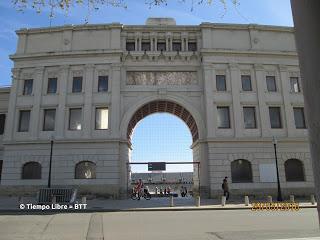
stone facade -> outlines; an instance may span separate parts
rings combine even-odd
[[[193,160],[200,162],[201,193],[214,197],[221,194],[221,182],[225,175],[229,177],[231,191],[237,194],[250,194],[261,195],[267,192],[276,193],[276,183],[261,181],[260,164],[274,164],[273,135],[279,140],[277,145],[281,186],[286,194],[294,193],[304,195],[313,192],[313,180],[307,136],[307,129],[296,128],[293,107],[303,107],[303,91],[291,92],[290,77],[300,79],[293,28],[269,26],[203,23],[197,26],[180,26],[171,21],[153,19],[146,25],[124,25],[118,24],[88,25],[19,30],[17,52],[10,57],[14,62],[12,85],[8,99],[8,107],[0,105],[0,111],[6,113],[6,128],[1,143],[0,155],[3,160],[1,183],[2,193],[31,191],[47,185],[49,164],[50,140],[54,136],[52,167],[52,184],[56,186],[78,186],[82,191],[119,196],[127,189],[127,164],[130,158],[131,146],[127,131],[135,113],[151,101],[162,101],[168,104],[173,103],[188,111],[194,121],[188,125],[188,116],[185,120],[193,134]],[[252,182],[232,183],[231,162],[238,159],[250,160],[252,171]],[[291,158],[298,159],[303,163],[304,181],[286,181],[284,162]],[[96,164],[96,179],[75,179],[75,165],[82,161],[90,161]],[[42,168],[41,179],[22,179],[22,165],[30,161],[40,163]],[[98,106],[108,108],[108,129],[98,131],[95,127],[95,110]],[[70,108],[81,108],[82,129],[77,131],[68,130]],[[230,128],[218,128],[218,107],[228,106],[230,110]],[[45,109],[56,109],[54,131],[42,130]],[[245,129],[243,107],[255,107],[256,128]],[[270,128],[269,107],[280,107],[282,127]],[[18,132],[20,110],[31,110],[29,130],[25,132]],[[108,90],[103,92],[98,91],[98,76],[108,76]],[[243,91],[241,85],[241,75],[251,76],[251,91]],[[78,76],[82,77],[82,91],[72,93],[72,80]],[[57,78],[57,91],[53,94],[47,94],[48,78]],[[225,75],[226,91],[217,91],[216,75]],[[32,95],[23,95],[24,83],[25,79],[33,79]],[[267,91],[266,76],[274,76],[277,91]],[[7,96],[1,92],[0,97]]]

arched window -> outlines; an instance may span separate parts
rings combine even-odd
[[[22,168],[22,179],[41,179],[41,168],[42,168],[40,163],[36,162],[28,162],[24,164]]]
[[[75,169],[75,178],[78,179],[92,179],[96,178],[96,167],[95,163],[88,161],[83,161],[76,164]]]
[[[303,162],[297,159],[289,159],[285,162],[284,167],[285,165],[285,171],[286,181],[290,182],[301,181],[305,181],[304,170]]]
[[[234,160],[231,164],[232,183],[241,183],[252,182],[252,172],[251,163],[247,160],[241,159],[237,159],[239,160]]]

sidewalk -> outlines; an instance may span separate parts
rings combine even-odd
[[[177,197],[179,198],[174,198],[174,206],[170,207],[170,198],[153,198],[150,200],[141,199],[140,201],[136,200],[127,199],[123,200],[116,200],[99,198],[90,200],[87,200],[87,206],[85,210],[77,210],[75,211],[90,212],[109,212],[134,211],[180,211],[203,210],[230,210],[251,209],[253,205],[245,206],[244,202],[236,201],[231,201],[227,202],[225,206],[221,206],[221,201],[217,199],[201,199],[201,206],[197,207],[195,204],[195,199],[191,198],[181,198]],[[16,197],[0,197],[0,212],[26,212],[26,210],[20,210],[19,205],[19,199]],[[314,206],[309,202],[298,202],[300,208],[316,208],[316,203]],[[31,203],[32,204],[37,204],[36,199],[31,197],[24,197],[22,203],[25,204]],[[28,212],[32,211],[36,212],[39,210],[29,210]],[[267,201],[260,200],[260,202],[265,202]],[[81,200],[78,200],[78,203],[81,203]],[[72,213],[76,210],[72,209]],[[56,210],[50,210],[53,211],[58,211]]]

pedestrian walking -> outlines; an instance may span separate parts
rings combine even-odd
[[[230,199],[229,198],[230,192],[229,194],[229,189],[227,179],[229,177],[225,177],[223,180],[222,187],[223,193],[224,191],[223,195],[226,196],[226,200]]]

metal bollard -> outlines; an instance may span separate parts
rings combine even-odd
[[[221,205],[224,206],[225,206],[226,202],[226,196],[222,196],[221,201]]]
[[[200,207],[200,196],[196,196],[196,200],[195,198],[196,202],[196,206],[199,207]]]
[[[52,200],[52,204],[56,204],[56,196],[53,196]]]
[[[174,207],[174,202],[172,194],[170,197],[170,207]]]
[[[314,205],[315,203],[315,196],[313,195],[311,195],[311,204]]]
[[[290,202],[294,203],[295,202],[294,195],[290,195]]]
[[[82,205],[83,204],[86,204],[87,202],[86,203],[87,199],[86,201],[86,196],[83,196],[81,200]]]
[[[247,196],[246,195],[244,200],[245,202],[245,206],[248,206],[249,204],[249,197]]]
[[[272,200],[272,196],[269,195],[267,198],[267,202],[272,203],[273,201]]]

